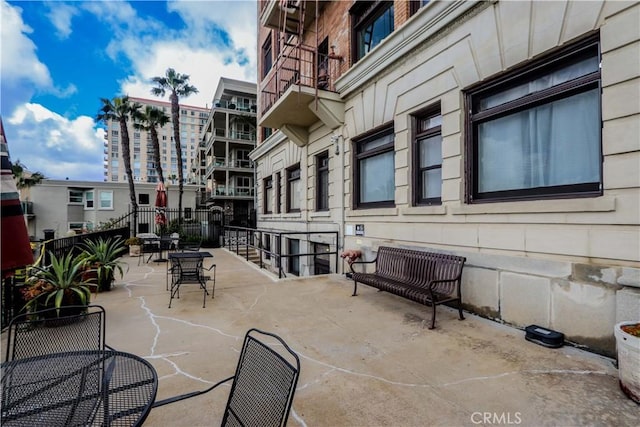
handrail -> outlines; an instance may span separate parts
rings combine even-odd
[[[339,259],[338,249],[339,239],[339,231],[292,231],[263,229],[235,226],[225,226],[225,230],[223,236],[223,246],[249,261],[250,253],[250,248],[258,252],[259,258],[259,267],[266,270],[265,260],[273,258],[276,265],[271,267],[277,267],[279,279],[287,276],[283,268],[283,259],[307,257],[319,255],[324,255],[335,256],[335,266],[337,274]],[[328,244],[332,250],[321,252],[308,252],[293,254],[286,254],[283,250],[284,237],[289,236],[306,236],[305,241],[309,243],[317,243]],[[321,242],[315,242],[311,240],[311,235],[327,235],[334,236],[331,243]],[[268,235],[270,240],[275,236],[277,244],[276,248],[270,248],[263,247],[264,237]],[[244,253],[240,253],[242,249]]]

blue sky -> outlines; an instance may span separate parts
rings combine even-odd
[[[190,76],[190,81],[200,92],[180,101],[186,105],[210,106],[219,78],[226,77],[256,82],[256,19],[257,8],[255,0],[230,1],[214,0],[167,1],[0,1],[1,36],[0,43],[0,110],[12,160],[19,160],[32,171],[39,171],[52,179],[103,180],[103,132],[101,124],[95,123],[94,118],[100,107],[99,99],[125,95],[154,99],[149,81],[152,77],[163,75],[168,67]]]

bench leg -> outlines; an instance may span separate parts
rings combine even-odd
[[[354,290],[352,296],[357,296],[357,281],[354,280]]]
[[[458,302],[459,320],[463,320],[465,319],[463,315],[462,306],[461,300],[458,301]]]
[[[435,328],[436,312],[436,304],[434,303],[431,304],[432,308],[432,319],[431,326],[428,328],[431,330]]]

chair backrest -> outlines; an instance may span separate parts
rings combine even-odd
[[[203,263],[202,258],[196,257],[190,257],[188,258],[171,258],[173,278],[174,279],[173,283],[177,283],[179,282],[184,283],[190,281],[199,281],[203,273],[202,272]]]
[[[7,340],[6,361],[69,351],[94,350],[105,350],[105,310],[100,306],[92,305],[90,306],[67,306],[60,309],[59,317],[56,308],[47,309],[19,315],[12,319],[8,328]]]
[[[296,353],[279,337],[273,334],[255,329],[250,329],[246,335],[225,411],[222,425],[265,426],[285,426],[289,415],[300,371],[300,362]],[[268,339],[270,343],[259,340],[260,336]]]

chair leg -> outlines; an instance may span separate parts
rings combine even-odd
[[[216,267],[215,263],[212,267],[213,273],[213,277],[212,275],[213,280],[212,297],[213,300],[215,292],[216,276]]]

